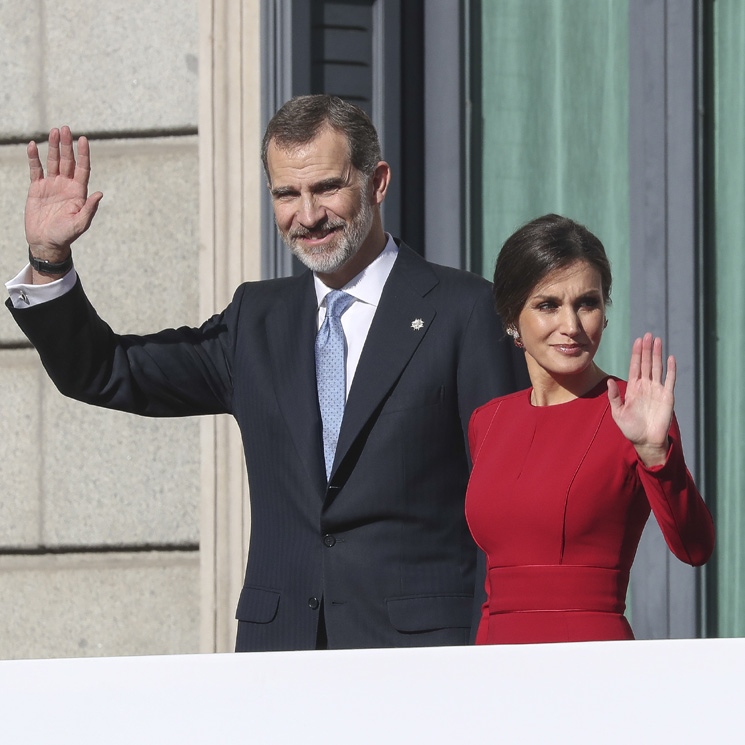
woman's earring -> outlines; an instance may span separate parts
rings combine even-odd
[[[513,338],[514,343],[517,348],[522,349],[525,347],[517,329],[514,324],[510,324],[506,329],[507,334]]]

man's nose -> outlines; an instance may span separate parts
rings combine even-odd
[[[306,228],[311,228],[315,226],[325,218],[325,212],[322,206],[313,194],[302,197],[300,206],[297,217],[298,221]]]

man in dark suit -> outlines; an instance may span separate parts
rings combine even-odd
[[[149,416],[231,413],[242,430],[251,496],[252,531],[245,583],[238,604],[237,651],[465,644],[473,623],[476,552],[463,515],[469,466],[465,431],[474,408],[512,389],[516,383],[509,348],[502,341],[488,282],[475,275],[430,264],[383,231],[380,210],[391,177],[372,124],[361,109],[330,96],[309,96],[291,100],[274,117],[264,138],[263,157],[279,232],[294,254],[311,270],[299,277],[241,284],[229,306],[198,329],[173,329],[142,337],[115,335],[90,306],[72,266],[71,243],[89,227],[102,194],[88,195],[89,145],[80,137],[76,162],[69,129],[51,131],[46,176],[35,143],[29,145],[31,184],[25,220],[31,265],[9,285],[11,313],[38,350],[49,374],[62,393],[90,403]],[[329,407],[323,346],[317,339],[335,339],[333,385],[342,388]],[[36,285],[55,282],[54,299],[38,304],[33,297]],[[339,317],[329,310],[333,291],[343,289],[345,308]]]

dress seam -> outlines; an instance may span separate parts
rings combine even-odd
[[[493,413],[486,431],[484,435],[481,440],[478,450],[473,459],[474,466],[486,441],[487,440],[493,425],[498,412],[502,404],[501,399]]]
[[[604,407],[595,429],[585,450],[571,478],[566,490],[564,502],[561,545],[560,549],[559,564],[563,566],[564,558],[564,553],[566,544],[567,516],[569,497],[572,488],[580,469],[584,463],[590,450],[596,439],[600,428],[604,420],[609,409],[609,401]]]

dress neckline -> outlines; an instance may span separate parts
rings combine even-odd
[[[535,410],[555,410],[563,408],[581,401],[586,401],[595,399],[603,395],[607,390],[607,380],[613,376],[607,375],[602,379],[595,386],[584,394],[568,401],[560,403],[541,406],[532,404],[531,399],[534,388],[532,386],[525,391],[526,395],[525,401],[530,409]]]

